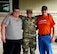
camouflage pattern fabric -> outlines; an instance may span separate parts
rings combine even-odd
[[[36,22],[36,18],[35,17],[27,18],[29,17],[24,17],[22,18],[23,22],[23,54],[29,54],[29,50],[30,52],[30,54],[35,54],[36,44],[36,28],[35,24]]]

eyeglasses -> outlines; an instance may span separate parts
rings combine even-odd
[[[19,11],[15,11],[13,12],[20,13],[20,11]]]

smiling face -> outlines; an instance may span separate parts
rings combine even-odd
[[[27,17],[31,18],[32,17],[32,13],[27,13]]]
[[[31,18],[32,16],[32,10],[31,9],[27,9],[26,12],[28,18]]]
[[[42,15],[46,16],[48,11],[49,10],[42,10],[41,13],[42,11]]]
[[[43,16],[46,16],[48,12],[48,10],[47,6],[42,6],[41,11]]]
[[[20,10],[18,9],[14,9],[13,13],[14,17],[17,17],[15,18],[19,17],[20,14]]]

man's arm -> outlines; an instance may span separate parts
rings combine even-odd
[[[37,15],[32,17],[36,20],[41,16],[43,15]]]
[[[39,17],[39,15],[34,16],[37,17]]]
[[[5,29],[7,25],[4,23],[2,23],[1,26],[1,38],[2,42],[4,42],[5,44],[6,40],[5,33]]]
[[[26,16],[20,15],[18,16],[21,18]]]
[[[54,42],[55,41],[55,37],[54,33],[56,32],[54,32],[55,30],[54,26],[52,29],[52,40],[50,41]]]
[[[20,15],[19,16],[23,21],[26,17],[27,16]]]

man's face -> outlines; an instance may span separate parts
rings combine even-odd
[[[15,9],[13,13],[15,17],[19,17],[20,13],[20,10],[19,9]]]
[[[32,17],[32,13],[27,13],[27,17],[31,18]]]
[[[41,13],[42,11],[42,15],[46,15],[47,14],[47,10],[42,10]]]

